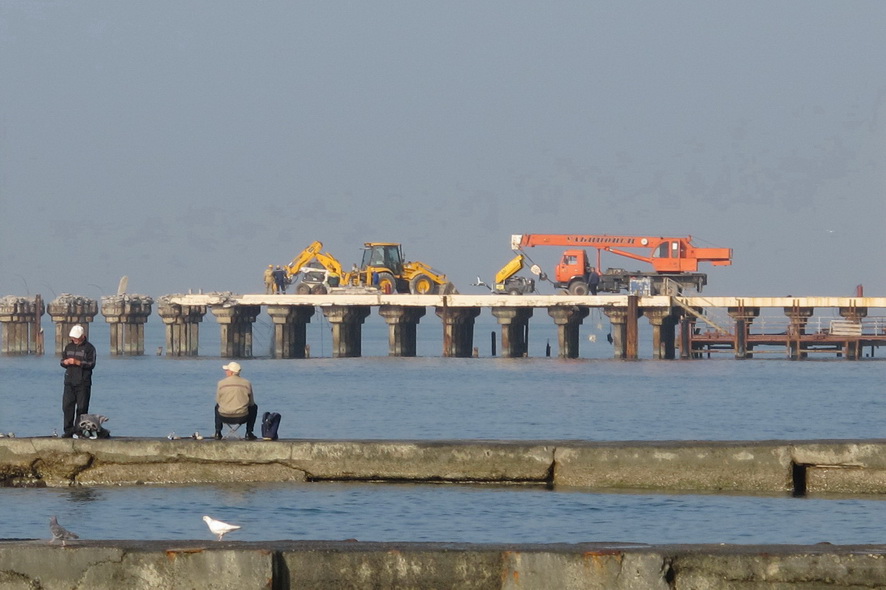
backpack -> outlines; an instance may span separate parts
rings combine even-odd
[[[75,432],[80,438],[96,439],[101,438],[110,438],[110,431],[103,427],[103,423],[108,420],[107,416],[95,414],[80,414]]]
[[[278,440],[278,431],[281,415],[275,412],[265,412],[263,415],[261,425],[262,438],[265,440]]]

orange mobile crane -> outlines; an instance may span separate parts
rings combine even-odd
[[[592,266],[583,247],[597,248],[596,270],[599,274],[598,291],[615,293],[623,291],[639,291],[645,294],[677,294],[687,288],[700,292],[707,283],[707,274],[697,272],[699,262],[709,262],[716,266],[726,266],[732,264],[732,250],[728,248],[698,248],[691,243],[691,237],[674,237],[556,234],[524,234],[511,236],[512,249],[519,252],[525,248],[543,245],[570,246],[576,249],[566,250],[555,271],[553,284],[571,294],[582,295],[594,291],[591,275]],[[602,251],[650,263],[655,272],[629,271],[619,268],[608,268],[605,273],[600,271],[600,256]],[[646,249],[647,255],[630,252],[625,248]]]

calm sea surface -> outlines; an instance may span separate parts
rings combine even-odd
[[[418,359],[387,358],[387,326],[372,316],[363,327],[363,358],[331,359],[329,326],[318,312],[308,329],[313,359],[270,360],[271,324],[261,317],[254,327],[256,359],[242,361],[243,375],[253,381],[259,410],[282,413],[281,437],[337,439],[715,440],[883,438],[886,415],[886,364],[875,358],[855,363],[826,357],[793,363],[774,355],[752,360],[651,361],[650,335],[641,333],[641,361],[611,361],[607,318],[590,316],[582,327],[581,358],[572,361],[545,357],[548,343],[556,356],[556,332],[548,315],[538,310],[530,325],[530,359],[504,359],[491,356],[490,333],[498,330],[494,318],[480,316],[474,333],[480,359],[443,359],[440,320],[429,313],[419,326]],[[884,496],[808,498],[681,494],[556,492],[535,488],[321,483],[313,484],[57,489],[0,489],[5,514],[0,519],[0,538],[45,538],[49,516],[57,513],[62,524],[88,538],[203,539],[211,537],[200,518],[204,514],[243,525],[231,540],[306,539],[357,539],[371,541],[555,542],[606,541],[658,543],[880,543],[884,521]],[[153,316],[147,327],[146,357],[109,357],[108,329],[100,316],[92,326],[90,338],[99,351],[90,410],[110,416],[107,425],[115,436],[157,437],[211,433],[215,382],[222,377],[218,326],[209,313],[201,327],[200,359],[172,359],[153,354],[164,342],[163,324]],[[61,428],[62,370],[51,350],[45,357],[0,357],[0,432],[15,432],[17,436],[45,436]]]

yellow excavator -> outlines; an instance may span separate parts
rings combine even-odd
[[[421,262],[410,262],[403,259],[401,243],[375,242],[364,243],[364,252],[360,267],[355,266],[349,271],[344,271],[340,262],[332,255],[322,251],[322,242],[315,241],[293,259],[284,269],[290,281],[300,272],[300,278],[295,290],[297,294],[325,294],[337,287],[354,287],[367,288],[387,293],[434,294],[449,294],[457,292],[444,274]]]

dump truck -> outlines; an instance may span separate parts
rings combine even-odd
[[[716,266],[726,266],[732,264],[732,250],[728,248],[700,248],[693,245],[691,237],[670,237],[576,234],[520,234],[511,236],[511,247],[516,252],[520,252],[525,248],[539,246],[567,246],[572,248],[564,252],[555,270],[553,282],[558,287],[573,295],[586,295],[591,291],[590,278],[592,270],[599,274],[598,292],[616,293],[626,291],[639,294],[653,295],[662,294],[677,295],[687,288],[700,292],[707,283],[707,274],[696,272],[700,262],[708,262]],[[600,258],[603,251],[651,264],[654,271],[630,271],[620,268],[607,268],[605,272],[600,272]],[[597,250],[595,267],[587,255],[585,247],[591,247]],[[639,254],[626,249],[645,249],[647,254]]]
[[[293,279],[299,274],[296,290],[298,294],[313,294],[333,292],[337,289],[358,288],[376,290],[384,293],[449,294],[457,291],[444,274],[422,262],[404,260],[401,244],[390,242],[365,242],[363,248],[364,252],[360,266],[354,265],[350,271],[344,271],[341,263],[333,255],[322,251],[322,242],[315,241],[293,259],[284,269],[288,278]]]

